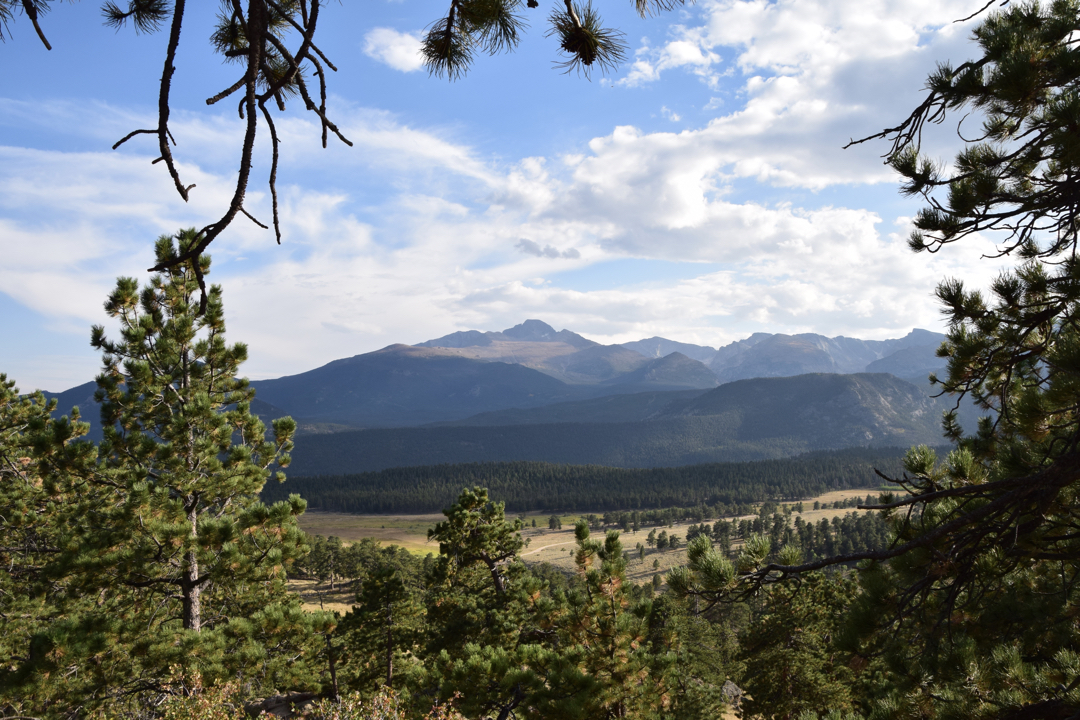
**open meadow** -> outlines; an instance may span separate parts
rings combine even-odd
[[[421,555],[431,552],[438,555],[438,545],[427,541],[427,531],[444,518],[443,514],[391,515],[358,515],[343,513],[308,511],[300,517],[300,527],[310,535],[337,536],[347,543],[356,542],[365,538],[373,538],[385,545],[394,544]]]
[[[441,514],[395,515],[358,515],[309,511],[300,517],[300,525],[308,534],[339,537],[346,543],[356,542],[364,538],[374,538],[384,545],[398,545],[415,554],[438,554],[438,544],[427,540],[427,531],[445,517]],[[527,544],[522,553],[522,559],[529,564],[548,563],[566,572],[574,571],[573,551],[575,547],[574,524],[589,513],[576,513],[559,516],[563,527],[559,530],[548,530],[549,514],[522,513],[525,526],[521,533]],[[658,549],[647,546],[646,539],[653,526],[622,533],[623,548],[630,553],[626,570],[628,579],[638,585],[650,582],[655,574],[664,575],[668,570],[686,563],[685,536],[690,523],[679,522],[661,528],[682,538],[682,545],[675,549]],[[309,580],[292,580],[289,587],[301,595],[307,610],[323,609],[344,612],[351,607],[354,590],[347,585],[339,585],[332,591],[328,584]],[[796,515],[813,523],[854,512],[851,508],[832,508],[832,503],[879,493],[876,488],[834,491],[803,501],[804,510]],[[638,543],[646,546],[644,558],[640,558],[635,548]],[[813,511],[815,501],[824,507]],[[746,514],[739,519],[755,517]],[[732,546],[738,547],[741,542],[735,541]]]

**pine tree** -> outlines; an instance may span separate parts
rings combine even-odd
[[[948,339],[939,353],[948,360],[947,376],[938,380],[946,391],[968,395],[989,412],[973,435],[966,437],[951,413],[946,419],[946,433],[959,447],[941,462],[925,447],[909,453],[902,485],[913,497],[883,499],[893,513],[901,556],[866,576],[867,595],[885,606],[908,643],[900,648],[884,633],[878,640],[890,646],[912,692],[900,705],[935,696],[938,715],[946,717],[1067,717],[1080,710],[1080,684],[1074,682],[1079,636],[1069,608],[1080,600],[1076,569],[1080,546],[1075,530],[1080,519],[1080,335],[1075,320],[1080,294],[1080,265],[1076,253],[1080,215],[1075,189],[1080,170],[1076,119],[1080,110],[1080,69],[1074,36],[1080,28],[1080,2],[1060,0],[1047,4],[1025,3],[988,16],[974,33],[983,56],[958,66],[942,65],[929,81],[930,96],[901,126],[880,135],[894,141],[888,162],[905,178],[904,192],[923,196],[928,206],[918,214],[910,244],[915,251],[936,251],[979,233],[995,233],[1002,253],[1017,260],[1016,268],[997,277],[987,296],[955,279],[942,282],[937,292],[951,323]],[[982,127],[947,172],[920,155],[921,128],[960,108],[982,111]],[[947,627],[944,639],[929,628]]]
[[[713,720],[728,716],[723,688],[728,679],[742,683],[743,666],[738,657],[739,645],[734,626],[729,617],[717,615],[709,616],[696,612],[692,604],[681,601],[669,592],[649,602],[647,646],[650,679],[661,678],[656,684],[662,689],[660,717],[676,720]]]
[[[409,585],[400,569],[387,565],[375,569],[363,582],[356,598],[356,606],[343,620],[340,626],[347,652],[355,659],[356,673],[345,682],[370,694],[382,686],[398,690],[402,687],[401,675],[409,670],[409,660],[423,636],[424,626],[424,610],[419,589]]]
[[[596,691],[589,696],[585,708],[586,716],[594,718],[643,717],[663,706],[664,690],[661,683],[662,673],[650,673],[653,660],[644,644],[648,629],[649,603],[634,605],[627,593],[622,545],[617,531],[608,531],[602,543],[592,540],[587,522],[579,521],[575,528],[576,545],[575,562],[581,582],[567,592],[568,611],[564,626],[565,642],[582,671],[595,685]]]
[[[264,424],[249,409],[254,392],[238,375],[247,350],[242,344],[227,345],[220,287],[211,287],[206,312],[198,314],[199,278],[209,271],[209,258],[202,256],[197,274],[190,263],[173,264],[140,291],[136,281],[121,277],[105,308],[121,325],[121,339],[109,340],[100,326],[93,329],[92,344],[104,352],[104,369],[98,380],[104,435],[92,467],[69,467],[51,479],[64,502],[49,505],[50,520],[62,532],[46,573],[64,580],[64,592],[54,599],[64,614],[40,630],[17,674],[24,694],[50,696],[49,678],[67,673],[73,678],[53,702],[77,699],[88,707],[154,694],[184,693],[239,674],[255,686],[316,685],[311,666],[303,660],[313,623],[327,623],[329,618],[306,615],[285,588],[286,568],[303,550],[303,536],[295,522],[305,505],[297,496],[267,508],[257,497],[274,464],[286,465],[295,424],[289,417],[274,421],[274,440],[266,440]],[[174,259],[196,241],[194,231],[183,231],[176,238],[162,237],[155,246],[159,262]],[[63,451],[55,441],[39,450],[45,456]]]
[[[90,426],[79,421],[78,409],[56,421],[51,418],[57,401],[47,401],[40,392],[21,397],[13,381],[0,373],[0,509],[0,598],[0,691],[0,705],[7,714],[27,714],[42,707],[20,689],[26,684],[25,665],[32,664],[41,648],[37,638],[42,628],[62,617],[63,607],[55,601],[66,589],[65,579],[49,572],[49,566],[62,547],[65,530],[53,508],[72,501],[62,480],[67,470],[91,467],[96,457],[96,448],[79,440]],[[62,680],[49,683],[48,695],[64,693],[66,684]]]
[[[745,663],[744,688],[750,697],[745,703],[746,714],[768,718],[795,718],[808,711],[824,714],[831,711],[850,711],[852,707],[852,689],[856,676],[848,665],[849,656],[836,647],[835,641],[843,626],[844,616],[857,591],[857,584],[849,579],[810,573],[798,584],[780,584],[769,587],[760,602],[761,607],[741,636],[741,658]]]
[[[502,503],[491,502],[484,488],[463,489],[458,501],[444,512],[447,518],[429,531],[429,538],[439,541],[440,555],[432,574],[427,601],[427,615],[431,633],[425,659],[426,676],[420,678],[420,692],[432,692],[443,702],[459,694],[457,705],[466,715],[491,716],[504,720],[520,713],[523,708],[547,708],[553,700],[552,687],[574,682],[574,668],[550,648],[552,616],[555,612],[541,582],[528,574],[518,555],[524,544],[519,533],[521,520],[507,521]],[[575,695],[574,688],[564,695]]]

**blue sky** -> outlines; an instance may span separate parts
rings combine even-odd
[[[624,31],[632,58],[616,71],[587,78],[558,72],[556,42],[544,36],[550,0],[527,12],[532,26],[515,54],[478,58],[468,77],[453,83],[429,77],[417,61],[418,36],[446,7],[426,0],[368,0],[325,7],[318,42],[340,69],[330,77],[329,113],[356,145],[319,148],[317,127],[295,102],[278,122],[284,145],[279,175],[284,243],[250,223],[237,222],[213,244],[214,281],[223,284],[231,338],[249,343],[251,378],[284,376],[397,342],[414,343],[462,329],[499,330],[533,317],[604,343],[658,336],[716,347],[760,331],[882,338],[903,335],[914,327],[942,328],[932,289],[946,275],[983,285],[997,268],[979,257],[992,246],[975,241],[932,257],[910,254],[903,245],[917,204],[897,196],[895,180],[881,164],[882,143],[841,150],[846,141],[897,123],[919,102],[925,77],[938,61],[968,59],[971,24],[953,24],[982,4],[956,0],[707,0],[643,20],[625,0],[602,0],[601,15]],[[198,185],[187,204],[177,196],[147,137],[113,151],[111,144],[134,128],[152,126],[165,37],[104,28],[97,2],[58,4],[42,23],[55,50],[46,52],[23,17],[17,16],[1,49],[8,70],[0,86],[0,367],[24,389],[60,390],[92,379],[100,362],[88,344],[90,324],[108,324],[101,306],[117,275],[145,276],[156,236],[214,220],[229,198],[242,129],[233,105],[208,108],[203,100],[235,81],[237,70],[210,54],[208,40],[216,3],[192,2],[178,54],[172,125],[183,174]],[[268,221],[267,164],[261,153],[246,207]],[[946,125],[927,139],[931,154],[946,160],[956,149],[955,125]]]

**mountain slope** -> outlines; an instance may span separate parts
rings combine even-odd
[[[551,358],[535,367],[541,371],[567,382],[582,384],[593,384],[617,379],[649,364],[649,360],[640,354],[620,346],[612,346],[596,345],[568,355]]]
[[[622,343],[622,346],[640,353],[648,358],[662,358],[673,353],[678,352],[697,361],[708,364],[717,353],[716,349],[709,347],[674,341],[655,336],[644,340]]]
[[[649,389],[663,390],[685,388],[704,389],[717,387],[719,382],[711,370],[701,362],[690,358],[679,352],[674,352],[651,361],[635,370],[623,374],[604,383],[609,385],[630,386],[644,390]]]
[[[766,377],[781,377],[812,373],[837,373],[843,371],[841,365],[835,361],[828,351],[828,345],[821,336],[809,335],[796,336],[772,335],[762,339],[738,355],[735,362],[726,365],[719,353],[710,365],[721,382],[730,382],[742,379]]]
[[[707,391],[698,389],[632,393],[609,395],[586,400],[557,403],[535,408],[516,408],[482,413],[465,419],[431,424],[435,426],[491,426],[526,425],[568,423],[612,423],[639,422],[655,418],[665,408],[675,402],[694,398]]]
[[[358,426],[405,426],[466,417],[482,412],[510,407],[531,407],[580,398],[580,392],[538,371],[519,365],[462,358],[436,349],[394,345],[382,350],[332,362],[309,372],[273,380],[256,381],[252,383],[261,399],[284,409],[299,420],[314,420]]]
[[[946,359],[937,357],[936,353],[939,343],[914,346],[900,349],[888,356],[867,365],[866,372],[885,372],[903,378],[919,377],[924,380],[931,372],[940,371],[946,366]]]
[[[910,384],[885,374],[808,375],[791,378],[747,380],[669,403],[650,419],[638,422],[598,423],[583,422],[518,425],[377,429],[298,438],[292,472],[302,475],[350,473],[394,467],[448,463],[525,460],[632,467],[670,466],[707,462],[739,461],[783,457],[811,450],[864,446],[884,446],[941,443],[940,414],[936,403]]]
[[[658,418],[673,417],[736,415],[739,421],[738,440],[748,440],[774,436],[798,436],[818,447],[837,447],[880,444],[885,437],[894,444],[912,444],[931,441],[930,436],[937,434],[941,415],[939,405],[916,386],[887,374],[811,374],[784,378],[760,378],[729,383],[691,399],[670,404],[659,413]]]

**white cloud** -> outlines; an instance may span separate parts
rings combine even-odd
[[[955,26],[952,21],[971,12],[967,2],[918,0],[904,3],[845,0],[707,0],[701,4],[701,25],[673,25],[669,42],[655,49],[645,40],[621,85],[638,86],[659,80],[663,70],[682,68],[701,75],[720,96],[713,94],[704,105],[705,112],[733,107],[699,130],[673,139],[642,136],[638,145],[690,146],[714,159],[715,172],[777,186],[818,190],[832,185],[887,181],[893,178],[868,147],[839,152],[849,138],[865,136],[894,123],[920,101],[924,79],[938,57],[965,57],[968,26]],[[718,87],[720,53],[730,57],[741,74]],[[939,148],[931,133],[930,149]]]
[[[713,68],[721,62],[721,57],[713,51],[703,28],[689,28],[677,25],[671,28],[672,40],[657,48],[650,47],[647,41],[635,52],[635,58],[626,77],[619,80],[617,84],[625,86],[634,87],[659,80],[662,72],[677,68],[683,68],[700,77],[709,87],[715,87],[720,74]]]
[[[394,342],[417,342],[463,327],[501,329],[533,316],[605,341],[625,340],[657,334],[716,346],[758,330],[885,337],[937,319],[931,289],[943,274],[980,278],[988,274],[975,248],[931,257],[911,255],[903,245],[906,224],[887,234],[874,211],[830,206],[816,209],[731,201],[715,190],[716,159],[701,151],[700,133],[646,135],[626,128],[593,142],[590,153],[555,172],[535,157],[505,168],[476,160],[469,149],[405,126],[385,125],[377,135],[392,147],[416,147],[421,157],[456,158],[432,178],[395,154],[339,154],[355,173],[373,173],[395,190],[377,207],[360,206],[352,196],[290,186],[281,189],[284,246],[250,224],[237,224],[215,244],[213,280],[224,285],[231,336],[252,346],[248,374],[261,378],[302,371],[331,359],[369,351]],[[194,209],[169,195],[167,177],[145,157],[5,149],[1,159],[17,180],[0,187],[5,218],[0,234],[13,250],[0,272],[0,284],[7,294],[47,315],[85,326],[100,321],[100,303],[118,273],[145,277],[149,237],[178,228],[227,197],[229,179],[188,165],[184,170],[199,182],[203,206]],[[597,273],[627,258],[685,263],[681,279],[639,283],[608,275],[601,287],[567,288],[554,273],[567,269]],[[266,197],[250,200],[255,213],[265,212]],[[344,118],[357,129],[369,127],[359,117]],[[129,203],[132,196],[156,198],[156,202]],[[71,288],[73,295],[54,293],[56,287]]]
[[[661,114],[667,119],[673,122],[678,122],[682,120],[681,115],[665,106],[661,107]]]
[[[404,72],[414,72],[423,69],[423,59],[420,53],[421,41],[418,34],[400,32],[391,28],[380,27],[367,32],[364,36],[363,50],[366,55],[395,69]]]

